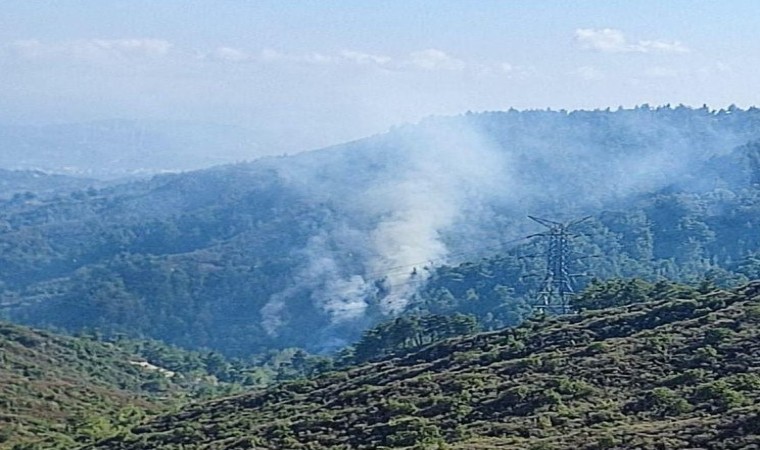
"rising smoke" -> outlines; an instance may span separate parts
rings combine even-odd
[[[296,286],[273,296],[262,311],[265,329],[272,334],[283,324],[281,314],[290,297],[308,292],[316,305],[336,323],[355,320],[365,314],[372,299],[377,299],[379,312],[388,315],[398,313],[406,307],[409,299],[430,273],[423,269],[424,265],[446,263],[449,250],[444,240],[444,233],[462,218],[470,203],[479,203],[483,197],[492,197],[495,190],[508,188],[504,177],[509,168],[508,156],[484,135],[466,124],[452,127],[425,126],[400,130],[379,140],[377,147],[360,162],[348,155],[322,163],[316,171],[311,160],[279,167],[281,177],[298,184],[314,199],[329,202],[339,209],[350,212],[351,221],[330,228],[313,237],[299,254],[305,262],[297,277]],[[367,180],[358,180],[351,178],[356,172],[371,175]]]
[[[267,332],[275,336],[286,323],[287,304],[297,296],[309,296],[313,304],[337,326],[363,320],[370,311],[389,316],[404,310],[410,298],[430,273],[423,267],[461,261],[451,255],[464,249],[484,251],[491,243],[503,242],[528,231],[516,225],[506,229],[498,224],[517,222],[527,214],[586,214],[611,205],[621,206],[629,197],[670,186],[693,187],[705,163],[760,135],[755,127],[741,132],[715,125],[716,113],[705,110],[701,116],[711,127],[698,122],[654,119],[652,110],[644,108],[619,112],[507,112],[428,120],[419,125],[402,127],[387,134],[333,148],[281,160],[275,165],[280,177],[314,203],[327,203],[338,213],[334,221],[323,226],[296,255],[303,261],[292,287],[271,297],[261,312]]]

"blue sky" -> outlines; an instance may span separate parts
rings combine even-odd
[[[597,108],[670,103],[721,108],[733,103],[743,107],[760,104],[760,26],[760,2],[754,1],[431,1],[284,1],[220,0],[214,1],[134,0],[52,1],[4,0],[0,2],[0,123],[49,123],[119,118],[204,121],[243,126],[257,131],[275,154],[318,147],[383,131],[396,124],[416,121],[428,115],[514,108]]]

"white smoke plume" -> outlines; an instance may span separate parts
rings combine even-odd
[[[433,262],[439,264],[446,261],[449,250],[443,238],[444,232],[458,220],[478,198],[504,186],[508,166],[505,154],[480,134],[461,123],[453,127],[425,126],[396,132],[375,156],[375,163],[379,161],[392,168],[357,190],[357,180],[346,180],[345,173],[351,173],[351,169],[334,160],[335,166],[316,169],[307,162],[300,168],[290,164],[279,168],[282,177],[295,183],[302,183],[312,197],[336,203],[342,208],[359,212],[358,216],[368,219],[362,223],[344,224],[312,238],[302,253],[305,262],[295,283],[302,288],[307,288],[315,304],[336,323],[357,319],[366,313],[370,296],[380,297],[378,307],[383,314],[390,315],[403,311],[410,297],[425,280],[428,273],[423,267]],[[292,295],[302,295],[304,291],[289,289],[272,297],[262,311],[267,332],[274,333],[282,323],[283,304]],[[340,177],[331,177],[329,171],[345,174]],[[319,179],[315,179],[314,172],[321,172]],[[373,158],[361,154],[371,163]],[[353,168],[360,172],[367,169]]]
[[[365,264],[370,273],[382,273],[387,270],[386,276],[392,291],[383,305],[386,313],[398,313],[407,305],[407,296],[414,292],[418,283],[424,280],[427,272],[420,270],[425,263],[445,263],[449,251],[443,239],[443,233],[456,222],[467,209],[468,203],[475,201],[478,196],[497,189],[507,170],[506,155],[481,135],[468,127],[462,125],[455,127],[424,127],[421,133],[407,136],[403,143],[406,169],[398,181],[374,187],[366,195],[384,217],[370,233],[370,243],[374,256]]]
[[[285,303],[307,296],[335,325],[347,324],[373,314],[392,315],[402,311],[430,273],[424,267],[462,261],[451,256],[472,245],[483,256],[483,250],[497,246],[528,231],[515,223],[527,224],[526,214],[566,214],[567,218],[588,214],[614,204],[618,208],[638,193],[653,192],[671,185],[695,190],[706,183],[699,174],[707,162],[760,135],[760,130],[747,126],[739,132],[725,126],[731,113],[700,110],[688,122],[676,120],[685,108],[653,110],[646,106],[634,110],[585,112],[543,111],[489,113],[453,118],[435,118],[362,141],[281,160],[275,167],[281,179],[315,204],[329,204],[337,212],[298,255],[304,261],[292,288],[274,295],[262,312],[271,334],[284,324]]]

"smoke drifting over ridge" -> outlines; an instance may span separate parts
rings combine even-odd
[[[500,182],[508,170],[508,155],[499,151],[498,147],[485,136],[467,127],[453,127],[441,129],[423,129],[420,136],[406,136],[402,146],[407,157],[405,164],[408,168],[396,183],[374,187],[367,194],[370,205],[374,205],[381,219],[369,235],[374,257],[365,264],[370,273],[381,273],[391,267],[405,268],[409,271],[422,261],[446,262],[448,251],[443,234],[467,213],[469,203],[477,203],[480,197],[491,196],[501,188]],[[394,313],[403,310],[408,289],[393,288],[407,282],[411,274],[397,271],[387,274],[388,282],[396,292],[384,305],[387,312]]]
[[[428,262],[445,263],[449,252],[443,233],[461,219],[469,202],[479,203],[481,197],[492,196],[508,169],[508,156],[484,135],[466,125],[442,128],[436,126],[395,132],[389,142],[383,136],[364,161],[339,158],[314,167],[300,161],[278,167],[282,177],[300,185],[313,198],[330,203],[340,210],[351,211],[350,220],[315,235],[301,252],[305,262],[297,278],[297,288],[276,294],[263,309],[264,327],[273,334],[282,323],[280,314],[289,297],[306,289],[314,301],[337,324],[357,320],[370,308],[369,299],[378,298],[378,310],[383,314],[394,314],[404,310],[409,297],[427,277],[422,265]],[[366,178],[362,180],[345,180],[357,174]]]
[[[273,296],[261,311],[266,331],[275,335],[286,322],[288,306],[295,298],[307,296],[335,327],[351,327],[351,323],[364,323],[368,314],[392,315],[405,309],[411,295],[427,278],[423,265],[461,262],[450,255],[466,250],[488,255],[489,249],[526,232],[525,214],[572,215],[592,213],[600,208],[621,207],[628,198],[671,186],[691,190],[704,189],[711,159],[728,155],[734,148],[760,136],[760,114],[748,111],[741,127],[729,113],[704,110],[640,108],[615,112],[547,112],[543,111],[490,113],[427,120],[420,125],[403,127],[384,135],[273,162],[281,178],[311,202],[328,204],[336,214],[315,233],[305,248],[297,252],[303,262],[292,287]]]

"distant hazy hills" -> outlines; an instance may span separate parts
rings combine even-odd
[[[303,346],[319,351],[339,348],[356,339],[366,327],[402,311],[472,313],[495,327],[518,322],[526,302],[543,268],[543,242],[516,247],[515,239],[541,230],[525,217],[529,214],[559,219],[594,216],[580,228],[578,272],[603,277],[616,276],[697,280],[708,275],[724,285],[752,278],[760,268],[760,193],[758,189],[760,109],[713,111],[705,109],[643,107],[616,111],[507,111],[431,119],[377,136],[313,152],[176,174],[41,199],[20,197],[0,203],[0,305],[12,320],[73,330],[90,327],[152,336],[187,346],[206,346],[239,356],[276,347]],[[137,132],[134,124],[115,123],[114,145],[132,148],[115,167],[138,167],[137,152],[163,159],[162,140],[151,132]],[[120,156],[108,147],[90,146],[95,156],[80,156],[90,163]],[[436,268],[469,261],[474,263],[458,268]],[[43,141],[56,133],[39,133]]]
[[[190,170],[226,163],[253,159],[261,154],[255,134],[245,129],[231,126],[202,123],[120,120],[37,126],[22,126],[0,125],[0,168],[33,170],[38,169],[45,171],[102,178],[117,178],[132,175],[146,175],[169,171]]]
[[[131,432],[86,448],[107,450],[304,449],[549,449],[751,449],[760,445],[760,289],[756,282],[735,292],[715,291],[686,296],[675,294],[659,300],[628,293],[632,306],[591,311],[575,316],[525,324],[521,327],[440,342],[404,357],[368,364],[239,396],[189,406],[132,428]]]
[[[67,193],[92,187],[98,187],[105,184],[96,180],[77,176],[69,176],[32,170],[10,170],[0,169],[0,199],[4,200],[12,197],[17,194],[28,194],[48,196]]]

